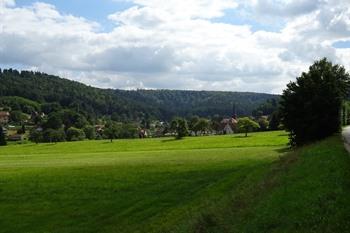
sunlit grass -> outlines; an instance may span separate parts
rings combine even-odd
[[[192,218],[204,208],[205,203],[220,199],[232,191],[234,187],[246,183],[249,177],[261,177],[281,154],[287,142],[287,138],[283,132],[271,132],[267,133],[255,133],[246,138],[240,135],[193,137],[177,140],[170,138],[138,140],[117,140],[112,143],[105,141],[89,141],[69,143],[16,145],[0,148],[0,232],[153,232],[188,229],[192,223]]]

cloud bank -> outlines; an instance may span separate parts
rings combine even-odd
[[[55,6],[42,2],[37,2],[25,7],[17,6],[14,0],[0,0],[0,63],[4,68],[12,66],[38,70],[59,75],[99,87],[118,88],[155,88],[211,90],[250,91],[274,93],[280,93],[286,84],[297,76],[315,60],[324,57],[350,68],[350,48],[334,48],[333,43],[350,40],[350,4],[340,0],[299,0],[295,1],[283,0],[191,0],[183,1],[171,0],[167,1],[157,0],[128,0],[134,4],[128,9],[105,16],[116,25],[108,32],[102,31],[99,23],[81,17],[61,13]],[[263,28],[253,30],[254,22],[268,25],[277,22],[283,25],[280,30],[269,31]],[[232,15],[248,19],[250,23],[245,24],[224,20]]]

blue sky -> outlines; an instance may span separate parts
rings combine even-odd
[[[325,57],[350,69],[350,2],[341,0],[188,0],[72,0],[68,1],[48,0],[0,0],[0,68],[10,68],[37,70],[99,87],[128,89],[145,88],[237,91],[249,91],[273,93],[281,93],[287,83],[295,78],[316,60]]]
[[[69,1],[63,0],[44,0],[40,2],[48,3],[53,5],[61,12],[65,14],[72,14],[77,16],[81,16],[91,20],[98,21],[102,21],[106,20],[106,16],[113,13],[117,11],[121,11],[126,9],[133,5],[131,2],[123,1],[118,1],[118,2],[110,0],[67,0]],[[19,6],[29,6],[33,3],[39,1],[27,0],[17,0],[16,3]]]
[[[72,0],[68,1],[56,0],[42,0],[41,2],[49,3],[55,6],[61,13],[66,14],[70,14],[83,17],[89,20],[95,21],[101,24],[103,30],[106,31],[113,29],[114,23],[108,20],[107,16],[116,12],[123,11],[136,5],[130,1],[125,1],[121,0],[117,1],[109,0]],[[243,16],[241,13],[243,9],[241,7],[237,9],[231,9],[225,10],[225,14],[221,17],[215,18],[210,21],[215,22],[219,22],[231,24],[244,25],[250,25],[253,31],[263,30],[270,31],[278,31],[283,28],[284,22],[280,20],[278,23],[270,24],[259,22],[259,20],[248,16]],[[34,3],[39,1],[35,0],[17,0],[16,2],[18,6],[29,6]]]
[[[113,13],[117,11],[122,11],[134,5],[130,2],[124,1],[100,0],[44,0],[40,2],[48,3],[54,5],[61,13],[66,14],[71,14],[77,16],[83,17],[89,20],[95,21],[101,24],[103,30],[107,31],[113,28],[113,23],[109,20],[107,18],[108,15]],[[19,6],[29,6],[33,3],[39,1],[27,0],[17,0],[16,3]]]

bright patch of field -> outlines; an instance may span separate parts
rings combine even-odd
[[[41,154],[56,154],[54,155],[65,153],[84,153],[113,152],[136,151],[182,150],[223,148],[244,147],[253,147],[276,146],[286,145],[288,141],[286,133],[282,131],[274,131],[276,132],[258,133],[249,134],[248,138],[244,137],[244,135],[210,136],[198,137],[190,137],[183,140],[176,140],[172,138],[138,140],[115,140],[112,144],[108,141],[92,141],[72,142],[53,144],[41,144],[37,145],[33,144],[15,145],[6,148],[1,148],[1,155],[18,155]]]
[[[281,156],[287,142],[287,136],[282,132],[270,132],[268,133],[256,133],[247,138],[241,136],[192,137],[181,140],[164,139],[130,140],[117,140],[112,143],[105,141],[89,141],[72,143],[16,145],[0,148],[0,232],[136,232],[189,231],[196,216],[204,210],[208,204],[230,194],[235,188],[262,177],[268,170],[271,164]]]

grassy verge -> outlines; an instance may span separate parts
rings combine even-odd
[[[192,231],[197,232],[310,232],[350,232],[350,157],[344,149],[340,136],[335,136],[321,142],[302,148],[283,157],[273,165],[269,173],[260,181],[235,189],[230,198],[211,206],[211,210],[203,213],[193,225]]]

